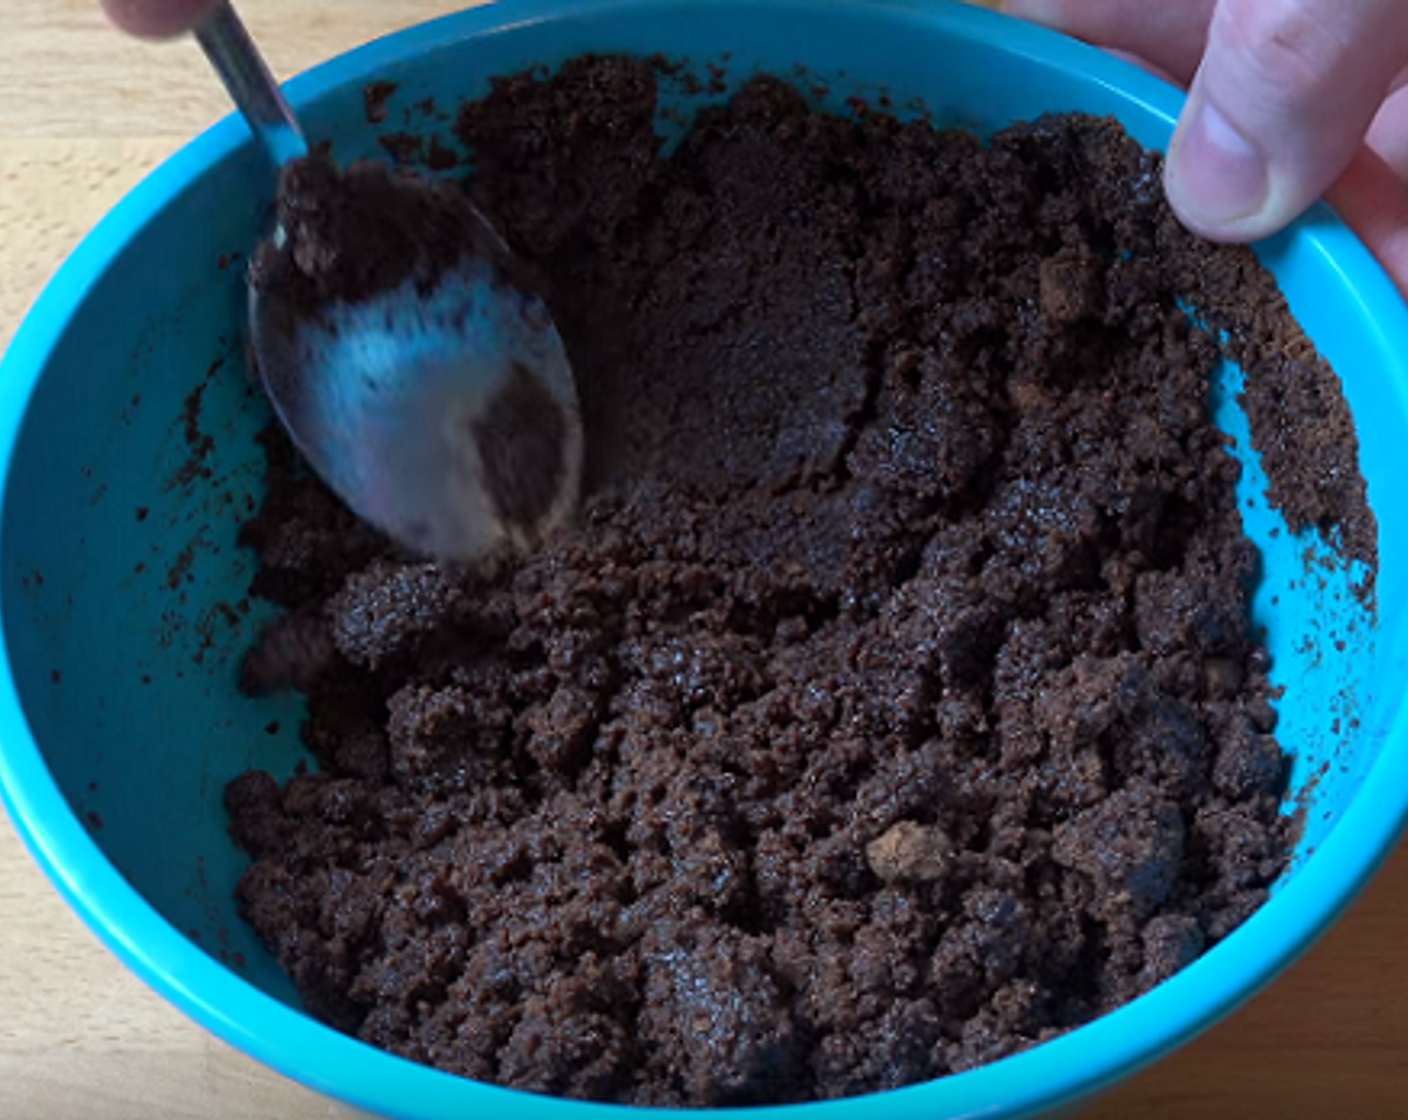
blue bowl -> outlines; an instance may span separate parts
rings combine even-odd
[[[0,599],[4,636],[0,665],[0,780],[9,814],[60,891],[121,959],[200,1024],[291,1077],[378,1115],[423,1120],[506,1114],[557,1120],[616,1115],[612,1108],[535,1097],[426,1070],[332,1031],[305,1014],[291,985],[237,915],[231,892],[244,861],[228,840],[220,792],[228,779],[252,766],[287,774],[300,758],[298,700],[247,700],[235,692],[233,665],[262,619],[245,598],[253,559],[236,545],[236,529],[259,495],[261,460],[253,440],[269,413],[240,374],[243,276],[235,255],[251,246],[266,218],[271,176],[239,120],[226,119],[171,159],[118,206],[66,262],[17,335],[0,372]],[[1280,736],[1295,751],[1292,807],[1305,811],[1303,840],[1270,901],[1237,931],[1180,974],[1122,1009],[1031,1051],[935,1082],[850,1101],[759,1109],[753,1115],[834,1120],[861,1117],[1025,1117],[1061,1114],[1203,1030],[1251,995],[1309,946],[1365,883],[1396,840],[1408,809],[1408,727],[1400,698],[1408,647],[1408,581],[1382,580],[1374,615],[1349,590],[1355,572],[1316,540],[1294,540],[1262,498],[1257,464],[1249,458],[1243,496],[1248,530],[1265,550],[1265,578],[1254,607],[1286,685]],[[800,62],[838,110],[852,94],[922,101],[938,121],[987,130],[1052,109],[1116,114],[1144,145],[1165,145],[1181,96],[1148,74],[1055,34],[940,0],[506,0],[401,33],[335,60],[288,85],[309,128],[345,159],[379,150],[364,117],[362,85],[375,77],[399,82],[386,127],[402,128],[402,110],[432,95],[442,107],[487,89],[488,78],[588,51],[664,52],[702,64],[726,57],[734,84],[761,68],[788,74]],[[1408,316],[1393,287],[1360,243],[1323,206],[1261,250],[1306,329],[1340,373],[1357,425],[1385,572],[1408,563],[1408,369]],[[1229,368],[1218,408],[1244,456],[1248,445]],[[707,98],[678,89],[670,107],[688,111]],[[445,121],[412,112],[413,127],[445,130]],[[1306,566],[1307,547],[1324,553],[1325,569]]]

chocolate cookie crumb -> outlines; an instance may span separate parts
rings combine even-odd
[[[368,123],[377,124],[384,122],[387,115],[387,103],[399,87],[398,82],[379,80],[368,83],[363,90],[365,116]]]
[[[265,438],[269,492],[243,535],[262,560],[254,588],[289,612],[246,659],[247,686],[306,689],[304,738],[321,768],[283,782],[249,773],[227,789],[234,838],[255,858],[237,888],[246,915],[320,1018],[379,1047],[449,1071],[540,1092],[641,1105],[748,1105],[847,1096],[943,1076],[1040,1043],[1126,1002],[1196,959],[1260,906],[1287,859],[1286,766],[1249,604],[1259,558],[1240,528],[1236,465],[1209,414],[1209,376],[1227,354],[1243,364],[1255,439],[1291,524],[1317,528],[1373,569],[1375,534],[1340,389],[1250,251],[1201,244],[1182,230],[1161,200],[1158,163],[1111,122],[1072,114],[1011,126],[988,141],[868,111],[852,119],[819,113],[787,82],[757,77],[666,153],[655,131],[657,69],[647,61],[587,58],[501,80],[460,112],[457,135],[476,163],[464,187],[542,276],[578,380],[589,456],[581,523],[513,562],[459,569],[412,563],[348,516],[274,433]],[[419,265],[324,257],[318,229],[336,216],[339,180],[310,166],[291,214],[310,300]]]
[[[281,172],[277,219],[285,237],[283,245],[263,244],[250,267],[250,284],[265,298],[276,297],[299,315],[313,315],[331,302],[357,303],[409,281],[430,287],[467,253],[493,260],[500,256],[494,237],[454,187],[392,172],[382,161],[362,160],[340,169],[323,150],[288,163]]]
[[[516,362],[507,378],[472,424],[472,436],[482,464],[485,491],[500,520],[529,531],[543,521],[555,505],[567,473],[563,450],[569,421],[553,394],[531,370]]]

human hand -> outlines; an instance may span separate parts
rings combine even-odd
[[[218,0],[101,0],[102,7],[116,27],[131,34],[146,38],[162,38],[176,36],[192,30],[202,22]]]
[[[1004,0],[1004,10],[1142,59],[1190,89],[1188,100],[1169,148],[1164,184],[1172,208],[1188,228],[1215,241],[1251,241],[1279,231],[1323,193],[1373,250],[1404,291],[1408,293],[1408,90],[1408,3],[1395,0]]]

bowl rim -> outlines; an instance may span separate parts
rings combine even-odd
[[[151,987],[217,1036],[298,1082],[376,1114],[408,1120],[458,1120],[476,1107],[556,1120],[608,1116],[678,1120],[679,1110],[596,1104],[543,1096],[456,1077],[380,1051],[281,1003],[229,969],[168,923],[117,871],[71,809],[50,772],[24,714],[7,647],[0,645],[0,798],[25,845],[69,904],[108,947]],[[859,1120],[881,1105],[893,1117],[988,1116],[1021,1117],[1068,1105],[1149,1064],[1228,1014],[1292,963],[1347,906],[1390,852],[1408,817],[1408,711],[1400,704],[1384,734],[1384,745],[1338,825],[1269,904],[1191,965],[1139,998],[1056,1039],[980,1067],[917,1085],[835,1101],[766,1106],[747,1110],[758,1119]],[[22,322],[0,365],[0,478],[7,484],[27,404],[68,324],[108,266],[165,206],[213,166],[253,144],[241,121],[231,114],[168,158],[114,207],[62,264]],[[466,39],[586,15],[618,18],[635,10],[758,6],[804,10],[816,0],[500,0],[401,30],[331,59],[286,83],[294,106],[349,87],[356,89],[390,67]],[[1136,66],[1051,31],[949,0],[829,0],[831,5],[910,24],[916,32],[976,41],[1108,88],[1171,132],[1183,92]],[[1356,236],[1321,203],[1284,237],[1305,238],[1345,276],[1386,337],[1408,337],[1408,311],[1392,282]],[[1397,361],[1386,364],[1386,375],[1408,385],[1408,371]],[[736,1110],[699,1109],[685,1114],[723,1118]]]

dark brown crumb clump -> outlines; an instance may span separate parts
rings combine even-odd
[[[397,82],[381,80],[369,83],[363,90],[365,117],[368,123],[377,124],[384,122],[387,115],[387,103],[399,87]]]
[[[762,77],[700,122],[667,159],[654,133],[655,71],[646,63],[603,58],[569,63],[554,78],[512,77],[462,112],[458,134],[478,159],[470,190],[512,242],[541,268],[579,380],[591,461],[582,523],[515,564],[462,572],[395,558],[269,440],[269,497],[245,534],[263,561],[256,589],[289,608],[289,618],[249,658],[248,674],[310,690],[304,737],[321,767],[284,783],[250,772],[227,790],[235,838],[255,859],[238,888],[246,913],[320,1017],[376,1045],[461,1074],[548,1093],[652,1105],[720,1105],[844,1096],[945,1075],[1048,1039],[1130,999],[1187,964],[1259,906],[1286,859],[1285,766],[1247,605],[1259,558],[1240,530],[1233,487],[1239,471],[1208,415],[1208,382],[1222,329],[1252,374],[1251,405],[1284,506],[1372,560],[1373,534],[1337,382],[1305,343],[1282,359],[1297,332],[1249,253],[1195,244],[1162,205],[1156,163],[1107,121],[1051,116],[980,142],[918,122],[819,115],[785,84]],[[1340,465],[1334,484],[1295,474],[1297,461]],[[1209,330],[1190,323],[1182,299],[1204,308]]]
[[[395,172],[381,161],[362,160],[340,169],[324,150],[290,162],[282,171],[277,205],[279,225],[285,236],[285,244],[263,243],[250,264],[250,283],[264,297],[276,296],[298,315],[314,314],[333,301],[356,303],[409,281],[428,288],[467,253],[498,258],[493,232],[483,225],[458,188]]]

